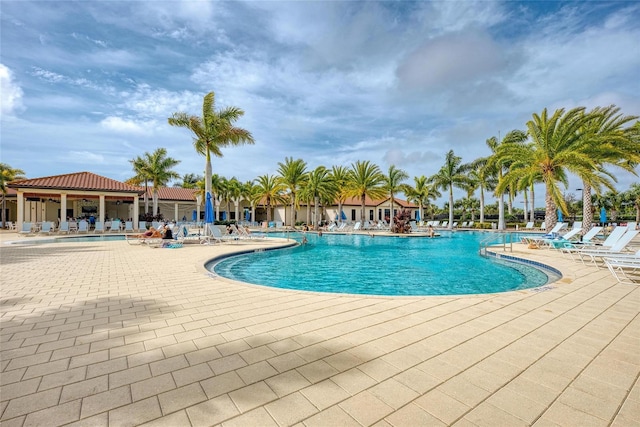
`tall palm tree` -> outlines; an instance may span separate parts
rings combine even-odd
[[[137,186],[144,185],[145,192],[144,193],[144,213],[148,215],[149,211],[148,186],[150,179],[148,172],[147,162],[144,157],[139,156],[129,161],[132,165],[135,175],[125,181],[127,184]]]
[[[365,222],[365,215],[366,197],[373,199],[379,199],[385,197],[386,191],[384,188],[384,175],[380,170],[378,166],[368,161],[358,161],[350,166],[347,192],[348,196],[356,197],[360,199],[361,203],[361,223]]]
[[[240,200],[242,192],[242,184],[237,178],[233,177],[227,182],[227,203],[229,213],[229,203],[230,201],[234,203],[234,213],[235,221],[239,221],[239,213],[238,209]],[[230,220],[230,213],[228,219]]]
[[[390,165],[388,172],[388,174],[384,176],[383,183],[383,187],[390,199],[390,229],[393,229],[394,207],[394,195],[401,191],[402,191],[404,181],[410,177],[404,170],[396,168],[396,165]]]
[[[596,170],[575,171],[582,180],[583,226],[582,231],[583,235],[589,230],[593,221],[593,214],[591,202],[591,190],[594,189],[598,195],[603,186],[614,191],[615,176],[604,168],[608,164],[618,166],[636,175],[635,167],[640,161],[640,153],[638,149],[640,142],[636,135],[623,126],[638,118],[634,116],[624,116],[619,113],[619,108],[612,105],[607,107],[597,107],[586,114],[589,118],[580,129],[581,142],[580,147],[596,164]]]
[[[203,180],[202,176],[195,174],[191,173],[187,173],[182,176],[182,182],[180,185],[181,188],[186,188],[193,189],[197,188],[197,182]]]
[[[445,155],[445,163],[436,174],[431,177],[430,181],[435,184],[436,188],[448,190],[449,194],[449,214],[448,229],[453,229],[454,209],[453,188],[455,187],[462,188],[468,181],[466,173],[470,168],[470,166],[466,164],[462,164],[462,158],[455,155],[452,149]]]
[[[237,146],[243,144],[254,144],[253,134],[243,128],[235,127],[233,124],[244,115],[244,111],[237,107],[228,107],[215,111],[215,97],[214,92],[209,92],[203,99],[202,117],[189,115],[183,112],[176,112],[167,121],[172,126],[188,128],[195,136],[193,140],[194,147],[199,154],[204,155],[206,159],[205,172],[205,193],[211,193],[211,179],[212,175],[211,154],[218,157],[223,157],[221,148],[229,146]]]
[[[141,174],[152,183],[153,213],[154,216],[158,214],[158,189],[166,186],[173,179],[179,179],[181,175],[171,169],[181,162],[167,156],[167,150],[163,148],[158,148],[152,153],[145,152],[142,158],[143,163],[141,171]],[[138,159],[135,159],[131,162],[135,165]]]
[[[402,190],[406,196],[408,200],[418,205],[420,218],[424,220],[424,211],[430,204],[430,200],[435,200],[442,195],[433,184],[430,184],[428,178],[423,175],[419,177],[414,177],[414,186],[404,185]]]
[[[502,140],[493,136],[485,142],[492,152],[488,159],[488,166],[496,176],[498,184],[502,181],[505,174],[509,169],[513,167],[513,163],[517,162],[518,158],[509,158],[501,153],[501,147],[512,145],[516,145],[526,147],[527,133],[517,129],[508,132]],[[494,193],[498,198],[498,214],[499,216],[497,229],[504,230],[506,227],[504,216],[504,194],[512,189],[513,184],[509,182],[504,187],[500,187],[496,184]]]
[[[0,188],[2,195],[2,213],[1,218],[3,227],[6,223],[6,204],[7,184],[12,181],[19,179],[23,179],[25,174],[23,170],[17,168],[13,168],[9,165],[5,163],[0,163]]]
[[[212,201],[214,204],[215,214],[214,219],[220,221],[220,205],[223,199],[226,186],[226,178],[216,174],[211,175],[209,190],[212,196]],[[206,185],[205,186],[205,198],[206,196]],[[206,183],[206,177],[204,182]]]
[[[580,176],[597,173],[598,167],[597,162],[590,158],[583,148],[584,141],[579,132],[588,119],[582,107],[570,110],[565,113],[565,109],[558,109],[550,118],[545,108],[540,115],[534,113],[532,120],[527,122],[528,133],[531,139],[531,144],[502,144],[498,149],[497,156],[504,162],[513,162],[518,167],[511,167],[508,173],[499,183],[496,191],[500,193],[505,192],[509,185],[534,176],[540,176],[545,186],[545,224],[548,232],[557,222],[557,215],[556,208],[559,207],[564,214],[568,213],[562,192],[559,186],[560,182],[568,187],[568,171]]]
[[[497,177],[496,179],[497,170],[490,162],[490,157],[482,157],[477,159],[470,164],[471,171],[474,175],[478,182],[478,188],[480,191],[479,201],[480,205],[480,213],[479,222],[484,224],[485,196],[485,191],[493,191],[497,183]]]
[[[625,193],[628,200],[633,204],[635,211],[636,216],[635,219],[636,223],[640,223],[640,183],[633,183],[630,187]]]
[[[295,226],[296,201],[296,195],[300,189],[304,185],[307,178],[306,169],[306,163],[301,159],[294,160],[292,157],[286,157],[284,163],[278,162],[279,167],[278,172],[281,178],[281,180],[289,190],[291,206],[290,226]]]
[[[332,179],[336,186],[336,197],[338,204],[338,219],[342,222],[342,207],[345,201],[348,196],[348,186],[350,173],[348,168],[344,166],[333,166],[331,170]]]
[[[267,222],[271,222],[271,215],[272,203],[283,203],[285,199],[283,194],[286,189],[286,187],[276,175],[261,175],[256,180],[257,189],[254,195],[255,200],[263,200],[267,213]]]
[[[323,166],[320,166],[308,173],[308,178],[302,191],[308,200],[313,200],[314,204],[314,230],[318,230],[318,207],[321,200],[329,200],[335,197],[337,188],[329,170]]]
[[[251,210],[250,219],[251,217],[251,222],[255,222],[255,209],[259,201],[258,197],[256,201],[256,195],[259,189],[255,182],[251,181],[248,181],[242,184],[241,191],[241,197],[245,200],[249,202]]]

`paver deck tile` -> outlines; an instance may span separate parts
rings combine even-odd
[[[206,247],[194,244],[175,251],[152,250],[144,253],[153,263],[174,265],[172,271],[140,271],[139,249],[124,242],[78,243],[20,246],[0,245],[0,279],[4,285],[0,310],[0,418],[3,426],[69,422],[79,425],[211,425],[376,425],[380,427],[411,425],[561,425],[571,422],[620,425],[638,425],[640,354],[640,287],[618,285],[607,272],[555,257],[552,253],[515,248],[524,256],[553,265],[567,273],[560,282],[541,289],[500,294],[454,297],[407,297],[399,298],[327,295],[257,287],[208,276],[201,265],[216,254],[270,243],[256,241]]]

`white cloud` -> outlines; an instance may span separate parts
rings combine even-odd
[[[17,112],[23,111],[24,107],[22,103],[23,91],[16,81],[14,81],[13,72],[8,67],[3,64],[0,64],[0,110],[3,117],[11,117]]]
[[[156,121],[150,121],[144,122],[126,119],[120,117],[110,116],[102,120],[100,123],[105,129],[112,131],[128,134],[133,133],[133,134],[144,135],[152,133],[157,126]]]
[[[94,152],[86,151],[70,151],[65,155],[64,160],[65,162],[82,164],[83,165],[97,164],[101,164],[105,163],[105,158],[102,154],[98,154]]]

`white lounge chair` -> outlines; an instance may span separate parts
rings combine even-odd
[[[474,224],[474,221],[470,221],[468,224],[468,228],[472,228]]]
[[[124,232],[126,233],[130,232],[134,232],[135,231],[133,227],[133,222],[131,221],[126,221],[125,224]]]
[[[44,222],[43,222],[40,229],[38,233],[41,234],[50,234],[53,230],[53,223],[48,221]]]
[[[528,222],[527,223],[523,228],[523,230],[533,230],[534,228],[534,222],[532,221]]]
[[[68,221],[61,221],[58,230],[59,235],[60,234],[64,233],[68,234],[70,232],[69,223]]]
[[[589,263],[593,263],[597,268],[598,265],[596,260],[613,257],[623,254],[626,247],[640,232],[639,230],[627,230],[610,249],[587,249],[575,252],[580,256],[582,262],[586,265],[585,260],[589,260]]]
[[[146,231],[146,221],[139,221],[138,231],[142,232]]]
[[[119,220],[113,220],[111,223],[111,225],[109,231],[112,232],[120,232],[121,221]]]
[[[19,235],[24,236],[32,235],[33,234],[32,227],[33,229],[33,224],[30,222],[24,222],[23,221],[21,230],[18,233]]]
[[[89,226],[87,221],[86,220],[82,220],[78,223],[78,227],[77,232],[80,233],[88,233],[89,229]]]
[[[105,229],[104,224],[102,221],[96,221],[94,225],[94,233],[104,233]]]
[[[609,270],[619,283],[637,284],[640,283],[640,250],[636,254],[630,257],[622,258],[619,257],[615,258],[604,258],[604,262]]]

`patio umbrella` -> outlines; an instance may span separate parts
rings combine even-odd
[[[245,221],[249,222],[251,218],[251,214],[249,210],[246,210],[245,213]]]
[[[603,226],[604,226],[605,222],[606,224],[607,218],[606,211],[605,207],[602,207],[600,211],[600,221]]]
[[[418,211],[416,211],[416,221],[420,221],[421,220],[420,217],[420,212]]]
[[[558,222],[563,222],[563,215],[561,210],[559,209],[558,208],[557,213]]]
[[[221,217],[223,221],[226,220],[226,211],[223,211],[221,215]]]
[[[192,221],[194,221],[194,223],[197,219],[197,212],[198,211],[194,210],[192,212]]]
[[[344,221],[348,218],[346,216],[344,212],[344,211],[341,211],[341,220]]]
[[[210,193],[207,193],[206,198],[205,206],[204,221],[206,223],[212,224],[214,222],[213,213],[212,198]]]

